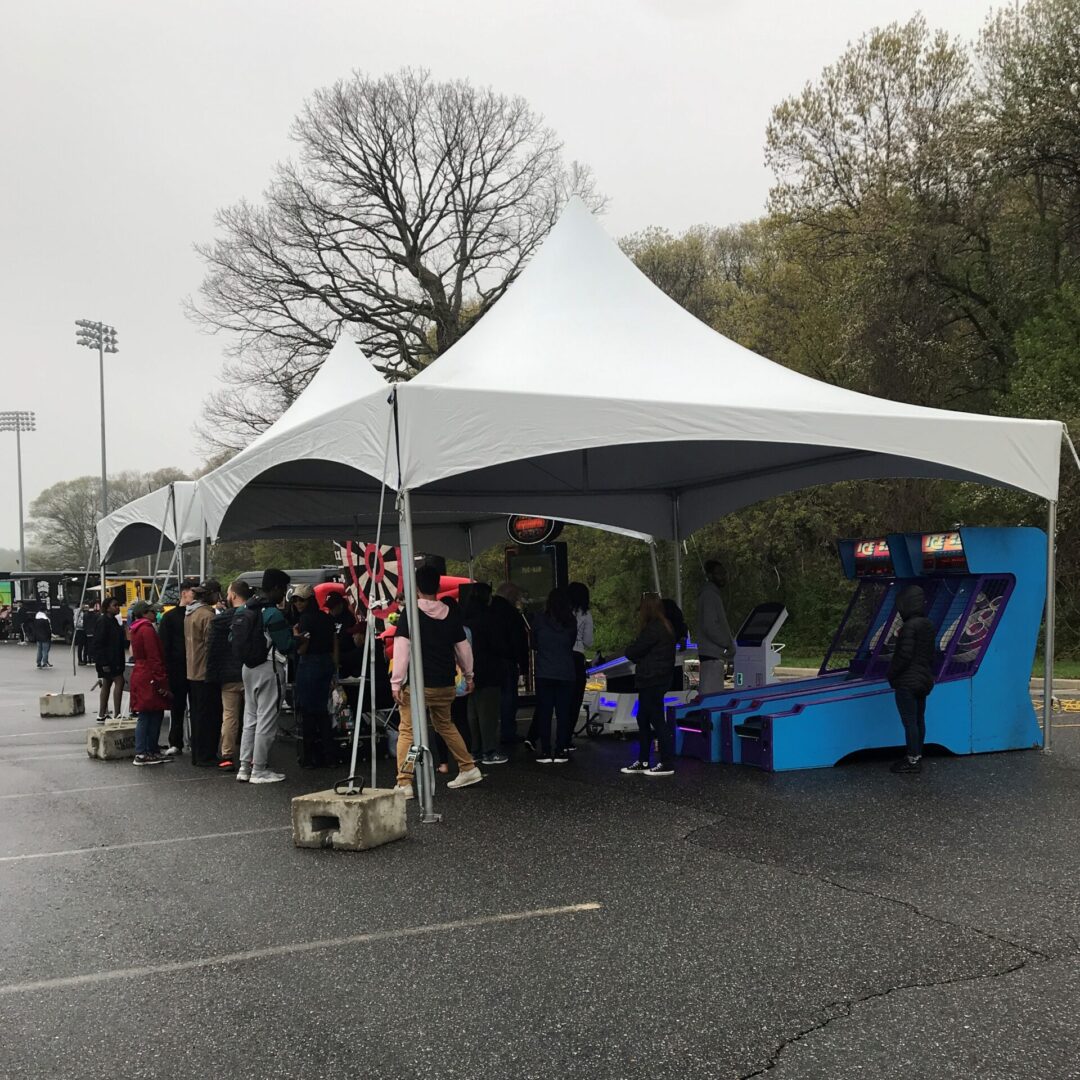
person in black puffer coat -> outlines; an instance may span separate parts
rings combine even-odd
[[[220,686],[222,717],[219,769],[225,772],[236,772],[243,718],[244,700],[241,662],[235,654],[230,636],[236,610],[250,599],[252,590],[243,579],[238,579],[229,586],[227,593],[227,607],[215,615],[210,624],[206,671],[207,682]]]
[[[925,734],[925,712],[926,700],[934,685],[935,634],[933,623],[926,617],[924,592],[919,586],[911,585],[902,590],[896,601],[896,609],[903,620],[888,671],[888,680],[895,693],[896,704],[906,735],[906,756],[892,766],[892,772],[911,773],[920,772]]]
[[[643,774],[651,776],[668,776],[674,773],[674,744],[673,733],[665,714],[664,695],[671,685],[675,665],[676,635],[658,593],[644,593],[639,610],[639,635],[626,649],[624,655],[635,664],[635,688],[638,694],[639,755],[637,760],[620,771],[624,774]],[[654,738],[658,741],[659,760],[649,768],[651,745]]]

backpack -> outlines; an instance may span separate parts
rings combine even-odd
[[[229,640],[235,658],[246,667],[254,668],[264,663],[269,655],[269,646],[264,629],[262,608],[246,605],[235,610],[229,631]]]

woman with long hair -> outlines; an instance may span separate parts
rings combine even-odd
[[[675,633],[665,611],[662,598],[656,592],[644,592],[638,614],[638,637],[625,651],[626,657],[635,663],[635,685],[638,695],[639,756],[637,760],[620,771],[625,774],[640,774],[652,776],[671,776],[674,772],[674,738],[665,714],[664,703],[665,692],[671,685],[675,663]],[[650,767],[650,753],[654,737],[659,745],[658,761]]]
[[[590,593],[587,585],[581,582],[570,582],[567,587],[567,593],[577,625],[577,634],[573,650],[574,672],[574,687],[571,708],[572,724],[571,739],[579,721],[586,687],[587,675],[586,652],[593,647],[594,639],[593,617],[590,610]],[[574,749],[571,742],[569,749]]]
[[[566,589],[556,588],[549,593],[544,611],[532,619],[533,646],[536,651],[536,709],[535,722],[539,735],[539,755],[537,759],[539,764],[566,763],[569,759],[568,750],[573,728],[572,708],[574,684],[574,645],[577,639],[577,624]],[[552,746],[552,715],[556,718],[556,738]]]

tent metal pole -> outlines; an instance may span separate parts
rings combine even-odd
[[[372,627],[367,639],[370,643],[370,655],[368,661],[368,679],[361,684],[361,692],[367,686],[369,701],[369,734],[370,744],[371,788],[375,788],[377,784],[377,732],[376,717],[377,713],[376,696],[376,651],[378,644],[376,635],[374,631],[374,618],[371,614],[369,606],[368,622]]]
[[[91,548],[88,556],[80,598],[79,607],[81,614],[85,603],[89,579],[98,544],[98,538],[95,530]],[[73,635],[71,654],[73,670],[73,676],[77,675],[77,661],[75,635]]]
[[[206,581],[207,563],[207,542],[205,521],[202,520],[200,530],[200,548],[199,553],[200,581]]]
[[[1056,528],[1057,502],[1049,499],[1047,513],[1047,569],[1044,647],[1043,731],[1043,751],[1049,751],[1052,747],[1053,679],[1055,640],[1056,568]]]
[[[169,483],[169,493],[166,506],[165,516],[159,537],[159,542],[153,566],[151,588],[155,601],[160,600],[162,593],[162,589],[159,584],[158,575],[160,571],[160,561],[163,549],[166,528],[170,514],[170,509],[174,501],[174,485]]]
[[[657,546],[655,540],[650,540],[648,543],[654,586],[656,593],[662,595],[662,591],[659,566],[657,552]]]
[[[679,501],[679,497],[676,493],[672,499],[672,523],[674,538],[674,599],[677,606],[681,609],[683,605],[682,582],[682,558]]]
[[[468,555],[467,560],[467,575],[470,580],[474,580],[474,559],[475,555],[474,550],[472,526],[470,522],[466,527],[467,551]]]
[[[436,823],[442,819],[434,811],[434,771],[428,738],[425,692],[419,634],[419,615],[414,562],[414,546],[410,494],[405,488],[400,494],[400,536],[402,568],[405,584],[407,617],[411,640],[409,673],[410,710],[413,728],[413,745],[410,749],[417,752],[416,764],[420,766],[416,776],[422,823]]]

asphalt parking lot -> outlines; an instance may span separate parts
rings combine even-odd
[[[276,747],[289,781],[256,789],[179,762],[151,770],[87,759],[84,720],[39,719],[36,696],[45,689],[90,689],[85,668],[73,679],[57,646],[52,671],[36,672],[30,650],[0,646],[0,1075],[5,1078],[272,1077],[306,1080],[344,1073],[385,1078],[856,1078],[1080,1077],[1080,868],[1080,727],[1061,714],[1053,751],[932,759],[921,777],[893,777],[882,760],[777,777],[688,762],[672,781],[618,775],[631,744],[590,742],[566,768],[542,768],[524,759],[496,769],[477,787],[438,793],[439,825],[421,826],[411,803],[409,839],[363,855],[295,849],[289,833],[289,799],[337,777],[297,771],[287,746]]]

